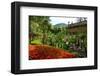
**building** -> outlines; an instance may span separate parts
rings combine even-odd
[[[68,25],[68,32],[71,34],[75,34],[80,32],[85,33],[87,32],[87,21],[85,20],[86,21],[82,21],[77,23],[73,23]]]

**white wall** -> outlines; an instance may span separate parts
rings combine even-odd
[[[10,44],[11,44],[10,41],[11,43],[10,37],[11,39],[10,35],[11,37],[11,5],[9,4],[15,0],[1,0],[0,3],[0,76],[14,76],[14,74],[11,74],[10,71],[10,59],[11,53],[10,55],[11,51]],[[97,13],[100,13],[100,0],[20,0],[23,1],[38,2],[48,3],[52,3],[65,4],[81,5],[95,6],[99,6],[98,7],[99,12]],[[77,71],[71,71],[61,72],[45,73],[34,74],[34,76],[75,76],[73,75],[78,76],[88,76],[88,75],[92,76],[96,75],[94,76],[99,76],[100,72],[100,68],[97,70],[93,70]],[[33,74],[24,74],[21,76],[33,76]],[[100,15],[98,15],[98,21],[99,23],[97,24],[100,25],[100,24],[99,19],[100,21]],[[99,38],[98,42],[100,46],[100,44],[100,34],[98,35]],[[100,66],[100,59],[99,60],[99,68]],[[98,27],[99,30],[100,29],[100,27],[100,26],[99,26]],[[100,48],[99,46],[98,51],[100,50]],[[98,34],[100,31],[100,30],[99,31],[98,29]],[[100,56],[99,54],[99,59],[100,57]],[[100,52],[98,53],[100,54]]]

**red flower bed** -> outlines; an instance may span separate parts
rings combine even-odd
[[[75,55],[65,51],[61,49],[55,48],[51,46],[45,45],[29,45],[29,60],[40,59],[54,59],[67,58],[75,58],[76,56]]]

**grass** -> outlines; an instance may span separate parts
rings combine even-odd
[[[35,40],[31,41],[31,44],[42,44],[40,39],[33,39]]]

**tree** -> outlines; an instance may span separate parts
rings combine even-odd
[[[77,18],[77,22],[81,22],[83,19],[84,18],[81,17]]]
[[[48,33],[51,27],[51,26],[50,22],[49,24],[50,20],[48,16],[30,16],[29,19],[29,32],[34,33],[32,34],[36,33],[34,34],[40,34],[42,37],[42,43],[45,44],[46,42],[47,37],[47,33]]]
[[[77,22],[79,22],[86,21],[88,19],[85,17],[79,17],[78,19],[77,17]]]

